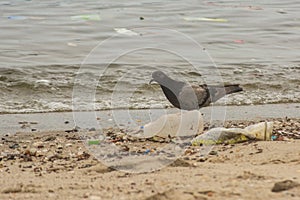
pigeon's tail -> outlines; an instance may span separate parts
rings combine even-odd
[[[229,94],[238,92],[243,91],[243,88],[240,87],[239,84],[234,84],[230,85],[226,85],[225,86],[224,85],[225,89],[226,94]]]
[[[219,99],[225,96],[225,95],[242,91],[244,90],[237,84],[230,84],[232,85],[216,86],[208,86],[208,87],[210,94],[211,98],[211,102],[215,102]]]

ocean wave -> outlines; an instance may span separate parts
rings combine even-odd
[[[108,69],[100,76],[97,75],[98,66],[90,66],[84,75],[85,81],[82,82],[78,81],[78,71],[80,66],[76,65],[61,65],[39,66],[12,69],[8,68],[0,68],[0,101],[2,102],[0,106],[0,113],[20,113],[43,112],[53,112],[72,111],[72,99],[74,86],[80,86],[83,92],[81,96],[84,96],[86,91],[94,92],[96,98],[94,107],[98,110],[117,109],[146,109],[156,107],[164,108],[171,107],[170,103],[166,100],[158,84],[150,85],[148,84],[151,77],[151,70],[140,71],[136,74],[127,69],[133,68],[131,64],[113,64],[113,67]],[[300,103],[299,66],[295,65],[281,67],[264,65],[242,64],[238,65],[220,66],[220,72],[225,83],[240,83],[244,90],[243,92],[231,95],[218,101],[215,105],[241,105],[285,103]],[[183,78],[193,84],[203,83],[203,78],[201,74],[188,69],[181,69],[184,65],[180,65],[172,75],[176,79]],[[80,92],[77,97],[75,98],[81,98]],[[239,73],[233,72],[238,69]],[[96,87],[94,91],[90,90]]]

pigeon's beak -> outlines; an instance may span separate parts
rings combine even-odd
[[[149,85],[150,84],[156,80],[152,79],[149,81]]]

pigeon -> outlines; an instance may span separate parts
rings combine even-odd
[[[228,94],[239,92],[244,90],[237,84],[226,85],[214,86],[209,86],[205,84],[201,85],[191,85],[187,83],[180,81],[174,80],[166,75],[163,71],[154,71],[152,74],[152,78],[149,83],[150,85],[154,81],[158,83],[163,91],[166,97],[172,105],[179,109],[186,110],[197,110],[203,107],[209,106],[211,103],[215,102],[221,98]]]

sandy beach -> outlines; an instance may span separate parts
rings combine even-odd
[[[0,110],[0,200],[86,199],[91,200],[109,199],[140,200],[203,200],[226,199],[235,200],[300,199],[300,66],[299,51],[300,4],[297,0],[249,1],[198,1],[192,0],[178,1],[142,0],[138,1],[82,0],[9,0],[0,2]],[[147,124],[155,121],[162,122],[161,115],[178,113],[180,109],[199,109],[203,118],[200,124],[189,123],[196,118],[186,117],[187,123],[178,123],[174,119],[176,125],[188,124],[177,138],[170,137],[168,132],[165,139],[156,137],[144,138],[130,133],[146,132]],[[238,135],[245,141],[237,143],[236,138],[229,142],[216,137],[219,143],[214,145],[199,143],[193,147],[190,133],[204,124],[204,132],[212,128],[243,128],[261,122],[274,122],[260,124],[262,141],[247,137],[245,131]],[[230,94],[209,105],[210,100],[216,100],[224,94],[220,87],[227,85]],[[195,95],[188,90],[187,85],[194,85],[198,102],[188,97]],[[152,136],[158,126],[154,125],[148,135]],[[271,139],[268,129],[273,126]],[[162,87],[162,83],[169,83]]]
[[[101,163],[89,152],[81,139],[79,132],[65,131],[49,131],[8,134],[2,134],[0,144],[0,169],[1,173],[0,186],[0,199],[89,199],[93,200],[100,199],[145,199],[149,200],[162,199],[300,199],[300,142],[299,119],[281,118],[283,119],[266,119],[275,123],[273,133],[276,137],[275,141],[250,141],[245,143],[216,145],[208,155],[203,156],[199,155],[199,147],[188,147],[182,156],[168,166],[154,172],[142,173],[130,173],[116,170]],[[123,137],[127,134],[118,134],[118,130],[110,130],[110,137],[117,141],[120,146],[127,144],[123,151],[130,151],[143,152],[150,148],[150,154],[156,151],[156,147],[166,143],[150,140],[135,141]],[[242,127],[262,120],[227,121],[225,127]]]

